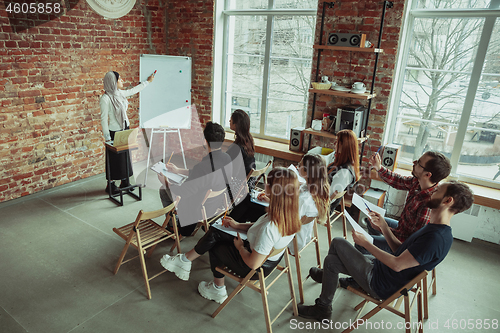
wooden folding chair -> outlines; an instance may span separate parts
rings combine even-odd
[[[334,222],[335,222],[340,218],[342,218],[343,230],[343,235],[346,240],[347,238],[346,216],[344,215],[345,209],[345,202],[344,200],[346,191],[344,191],[340,193],[332,200],[332,202],[340,198],[340,202],[339,204],[340,210],[336,210],[336,209],[330,211],[329,219],[326,223],[325,225],[327,229],[328,241],[328,242],[329,247],[331,243],[333,238],[331,229]]]
[[[201,208],[202,220],[197,223],[197,225],[192,234],[193,237],[201,227],[204,226],[206,232],[211,224],[218,219],[228,210],[230,206],[227,195],[227,190],[226,188],[219,191],[208,190],[201,204]],[[219,212],[218,212],[212,217],[208,218],[205,205],[208,199],[214,199],[218,197],[222,197],[224,207],[221,207]]]
[[[430,284],[428,286],[427,281],[427,275],[424,279],[423,288],[423,297],[424,319],[428,319],[428,294],[432,287],[432,294],[435,295],[437,294],[436,279],[436,269],[435,267],[432,271]]]
[[[249,179],[253,177],[255,177],[255,185],[257,185],[262,178],[264,185],[267,184],[267,177],[266,172],[271,165],[272,163],[272,161],[268,161],[268,162],[263,168],[256,170],[252,168],[252,169],[248,174],[246,178],[247,183]]]
[[[417,302],[418,322],[417,326],[418,332],[423,333],[422,298],[423,291],[426,287],[423,283],[428,273],[427,271],[423,271],[387,299],[383,300],[379,300],[372,297],[362,290],[354,288],[350,286],[346,289],[365,299],[354,308],[354,309],[359,311],[353,323],[350,327],[342,332],[347,333],[355,329],[363,322],[364,322],[383,309],[388,310],[397,315],[405,319],[405,323],[404,327],[406,333],[411,333],[412,326],[414,326],[411,321],[411,310],[416,300]],[[376,307],[362,317],[361,320],[358,320],[365,306],[369,302],[376,304]],[[402,313],[399,309],[401,303],[400,296],[404,302],[404,310]],[[409,291],[414,292],[414,296],[410,302]]]
[[[285,266],[278,265],[267,277],[264,277],[264,272],[262,268],[251,270],[245,277],[241,277],[235,274],[225,267],[218,267],[215,269],[228,277],[238,282],[239,284],[223,303],[222,303],[212,315],[214,319],[224,307],[242,290],[246,287],[248,287],[260,293],[262,297],[263,306],[267,332],[272,333],[272,325],[277,318],[283,313],[288,306],[292,303],[294,317],[298,315],[298,312],[289,259],[287,250],[284,252],[285,262]],[[288,278],[289,288],[291,298],[274,319],[271,320],[269,311],[268,298],[269,289],[283,274],[287,274]],[[268,258],[280,253],[283,249],[273,249],[263,262]],[[251,279],[257,271],[259,280],[251,280]],[[273,274],[278,270],[280,274]],[[271,278],[272,274],[277,276]]]
[[[177,197],[176,201],[170,205],[162,209],[150,212],[145,212],[141,210],[138,214],[135,222],[131,223],[119,228],[113,228],[113,231],[126,241],[125,245],[121,253],[113,273],[115,274],[119,271],[120,266],[138,257],[139,257],[148,299],[151,299],[151,294],[149,281],[167,271],[165,270],[149,278],[146,267],[144,255],[149,248],[148,257],[149,259],[157,244],[168,239],[173,239],[177,248],[179,253],[181,252],[178,231],[175,221],[175,209],[181,197]],[[139,255],[124,261],[124,258],[130,245],[137,249]],[[162,226],[158,225],[153,219],[164,215],[168,213]],[[174,232],[166,231],[166,227],[171,218],[175,223],[172,223]]]
[[[303,285],[308,276],[303,281],[302,276],[300,258],[301,253],[310,245],[313,243],[315,244],[317,267],[321,269],[321,258],[320,253],[318,232],[317,225],[317,219],[315,219],[308,223],[313,223],[313,236],[310,241],[306,244],[299,250],[298,242],[295,236],[292,242],[294,251],[294,255],[296,265],[298,285],[299,289],[299,294],[300,304],[304,304],[304,298]]]

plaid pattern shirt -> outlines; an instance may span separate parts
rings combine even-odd
[[[433,186],[425,190],[421,190],[421,188],[417,178],[413,176],[401,176],[383,167],[377,172],[383,181],[395,189],[408,191],[405,205],[399,221],[398,227],[395,229],[391,228],[395,236],[402,242],[403,242],[412,234],[427,224],[430,219],[430,209],[426,207],[426,203],[430,200],[431,196],[437,187]]]

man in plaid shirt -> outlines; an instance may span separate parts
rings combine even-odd
[[[413,161],[412,176],[402,176],[393,172],[382,166],[380,157],[378,152],[371,156],[369,161],[372,167],[377,170],[380,177],[383,181],[395,189],[408,191],[405,205],[399,221],[385,217],[387,223],[398,240],[404,242],[408,237],[428,223],[430,219],[430,209],[426,206],[436,188],[439,182],[450,174],[451,166],[449,159],[439,152],[429,151],[420,156],[419,160]],[[367,221],[368,232],[374,236],[374,245],[388,252],[392,251],[378,228]],[[363,252],[367,251],[364,248],[358,247]]]

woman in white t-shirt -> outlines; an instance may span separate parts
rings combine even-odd
[[[296,235],[299,250],[303,248],[311,238],[314,220],[316,217],[320,223],[326,223],[328,218],[329,196],[330,187],[328,179],[325,160],[320,155],[314,154],[308,154],[303,157],[298,168],[300,176],[306,180],[306,184],[304,184],[300,187],[299,202],[299,215],[301,219],[302,226],[300,231]],[[294,255],[293,243],[289,244],[290,253]]]
[[[245,276],[253,269],[262,267],[265,275],[269,274],[276,266],[281,258],[285,249],[301,226],[298,210],[299,186],[297,175],[291,170],[280,167],[274,169],[269,173],[266,188],[266,192],[270,200],[270,204],[267,213],[253,223],[239,223],[228,217],[223,218],[223,224],[238,230],[238,237],[234,237],[220,230],[213,227],[200,239],[195,248],[187,253],[174,256],[165,255],[160,261],[163,267],[175,273],[177,277],[184,280],[188,279],[192,261],[208,251],[214,280],[210,282],[201,281],[198,288],[201,295],[206,298],[221,303],[228,297],[224,283],[224,275],[216,271],[216,266],[223,266],[227,267],[240,276]],[[273,249],[284,249],[278,254],[265,260]],[[239,233],[246,233],[248,240],[242,241]]]

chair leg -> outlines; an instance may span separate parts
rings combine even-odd
[[[421,280],[418,285],[418,289],[416,297],[417,297],[417,304],[418,310],[417,308],[418,318],[418,329],[419,333],[423,333],[423,323],[422,308],[422,304],[423,300],[422,299],[422,295],[423,289],[427,288],[426,283],[424,286]]]
[[[432,271],[432,294],[435,295],[437,294],[437,284],[436,286],[437,282],[436,273],[436,269],[435,267]]]
[[[300,304],[304,304],[304,299],[303,284],[301,271],[300,256],[299,250],[298,247],[297,238],[296,240],[295,236],[292,242],[294,249],[294,255],[297,273],[297,277],[299,292],[299,300]]]
[[[331,232],[332,225],[330,221],[328,221],[326,225],[328,238],[328,246],[330,247],[332,240],[332,230]]]
[[[289,258],[287,252],[285,255],[285,262],[287,267],[288,279],[291,297],[294,316],[298,316],[298,311],[294,286],[293,284],[293,280],[290,263]]]
[[[345,239],[347,240],[347,233],[346,218],[345,214],[344,213],[342,217],[343,229],[343,234]]]
[[[423,288],[422,292],[423,300],[423,304],[424,318],[427,319],[428,319],[428,288],[427,277],[426,275],[423,279]]]
[[[140,260],[141,268],[146,289],[148,299],[151,299],[151,294],[147,270],[144,257],[145,251],[142,247],[141,243],[140,234],[138,233],[136,234],[138,245],[139,258]]]
[[[317,264],[319,268],[322,268],[321,256],[320,252],[319,239],[318,234],[317,225],[316,221],[315,221],[311,223],[315,223],[313,228],[315,240],[315,246],[316,254]]]
[[[131,231],[131,234],[127,240],[123,249],[121,253],[118,261],[116,267],[115,265],[114,274],[116,275],[121,265],[129,247],[133,236],[134,231]]]
[[[215,318],[231,300],[245,287],[246,283],[250,278],[249,276],[248,278],[246,278],[242,281],[239,284],[233,291],[226,299],[216,310],[212,315],[212,318]]]
[[[259,276],[261,292],[264,313],[267,331],[268,333],[272,333],[272,326],[269,309],[268,305],[267,294],[267,290],[266,288],[264,275],[262,269],[259,269]]]
[[[411,333],[411,315],[410,300],[408,294],[403,296],[404,297],[405,317],[405,332],[407,333]]]

